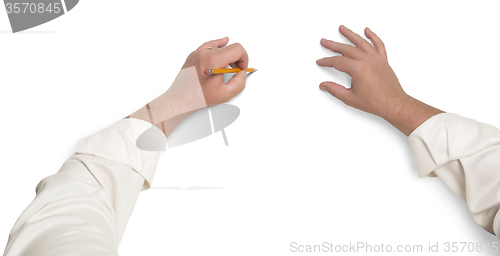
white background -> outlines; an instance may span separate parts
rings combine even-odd
[[[360,34],[367,25],[385,41],[390,63],[407,93],[435,107],[500,127],[498,95],[499,23],[497,1],[478,1],[474,3],[423,1],[408,4],[401,1],[174,1],[90,1],[84,0],[66,15],[23,33],[12,34],[6,13],[0,10],[0,106],[2,125],[0,196],[1,200],[0,245],[4,248],[11,228],[20,214],[34,198],[36,184],[45,177],[55,173],[72,153],[78,140],[90,135],[135,111],[167,89],[189,53],[206,41],[229,36],[231,43],[240,42],[250,55],[250,66],[260,70],[247,78],[247,88],[229,103],[241,108],[240,118],[226,129],[230,147],[225,147],[220,133],[164,153],[160,160],[153,189],[141,193],[119,249],[121,255],[296,255],[290,251],[290,242],[305,244],[364,242],[374,245],[423,245],[425,252],[429,243],[439,242],[442,251],[445,242],[494,242],[499,240],[480,228],[471,217],[466,204],[437,178],[418,179],[407,138],[382,119],[351,108],[318,89],[320,82],[330,80],[349,85],[349,76],[333,70],[318,67],[314,60],[334,54],[319,45],[321,37],[346,42],[337,29],[343,24]],[[195,186],[206,188],[195,190],[181,189]],[[485,252],[466,255],[496,255]]]

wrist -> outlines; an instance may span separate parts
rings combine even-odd
[[[154,119],[160,121],[169,119],[179,115],[199,109],[207,107],[200,82],[198,76],[195,66],[192,67],[186,68],[181,70],[168,90],[153,101],[150,104],[153,114]]]
[[[397,120],[402,119],[403,116],[407,114],[408,109],[411,104],[412,98],[403,91],[401,96],[396,97],[392,97],[397,99],[396,100],[392,100],[390,105],[388,104],[386,109],[383,110],[379,116],[381,117],[390,123],[397,122]]]
[[[407,136],[408,136],[417,128],[428,119],[433,116],[440,113],[445,113],[442,111],[426,104],[412,97],[407,95],[401,103],[398,111],[392,115],[383,119],[387,121]]]

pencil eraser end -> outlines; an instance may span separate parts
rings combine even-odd
[[[204,73],[207,74],[209,73],[209,70],[205,70]]]

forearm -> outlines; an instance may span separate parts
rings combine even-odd
[[[431,117],[437,114],[446,113],[443,111],[428,105],[408,95],[405,100],[403,100],[393,112],[389,111],[387,115],[381,116],[388,122],[407,136],[409,136],[414,130]]]
[[[202,108],[207,107],[196,69],[193,66],[180,71],[177,77],[169,89],[164,93],[127,117],[134,118],[146,121],[156,126],[167,136],[191,113]]]

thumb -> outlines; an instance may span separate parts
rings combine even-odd
[[[235,96],[241,92],[245,87],[245,81],[246,75],[247,75],[245,70],[242,70],[235,75],[228,81],[226,85],[227,91],[231,98]]]
[[[352,92],[348,89],[341,85],[333,82],[324,82],[320,84],[320,89],[329,93],[333,96],[345,103],[349,100],[352,94]]]

